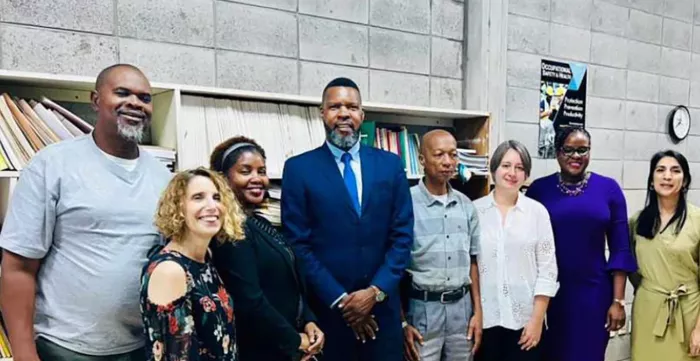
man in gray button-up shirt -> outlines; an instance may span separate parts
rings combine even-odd
[[[412,360],[437,361],[467,360],[478,347],[481,337],[482,317],[476,258],[479,248],[479,230],[478,215],[472,202],[464,195],[450,186],[449,180],[455,173],[457,161],[457,142],[451,134],[443,130],[435,130],[423,135],[419,159],[424,168],[425,176],[411,191],[415,221],[411,264],[407,270],[411,277],[412,288],[409,292],[409,302],[404,329],[407,358]]]

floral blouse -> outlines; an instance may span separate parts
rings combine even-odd
[[[219,276],[209,259],[204,263],[192,260],[175,251],[165,249],[161,247],[149,257],[149,262],[144,268],[141,280],[140,301],[145,334],[147,341],[146,347],[147,361],[192,361],[199,360],[236,361],[237,355],[233,307],[233,301],[225,289]],[[154,304],[146,297],[151,274],[158,264],[165,261],[177,262],[185,271],[187,279],[187,290],[184,296],[165,306]]]

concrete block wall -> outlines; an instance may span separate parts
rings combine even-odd
[[[651,155],[658,150],[669,148],[682,152],[691,163],[691,172],[695,179],[700,179],[700,76],[700,0],[508,0],[507,25],[506,105],[504,132],[499,139],[514,138],[524,142],[531,150],[537,149],[538,133],[539,66],[541,58],[588,63],[587,127],[592,135],[592,154],[591,169],[616,179],[624,189],[630,214],[642,208],[645,200],[646,180]],[[675,105],[686,105],[691,109],[692,127],[689,137],[679,144],[673,144],[667,134],[666,117]],[[629,359],[629,335],[611,338],[607,359],[612,361]],[[533,176],[538,177],[559,170],[556,161],[537,159],[534,163]],[[691,185],[690,198],[693,203],[700,204],[700,181]],[[627,297],[631,300],[631,291],[628,287]]]
[[[6,69],[95,76],[100,69],[117,62],[133,63],[144,69],[152,81],[159,81],[318,96],[326,83],[335,76],[346,75],[358,82],[365,99],[382,102],[454,108],[463,108],[463,68],[464,0],[155,0],[0,0],[0,68]]]

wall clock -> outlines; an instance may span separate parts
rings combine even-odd
[[[682,105],[679,105],[672,110],[669,114],[668,119],[668,131],[671,138],[677,142],[684,140],[688,135],[690,130],[691,124],[691,119],[690,114],[688,108]]]

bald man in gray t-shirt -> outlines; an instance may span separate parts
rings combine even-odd
[[[0,303],[7,326],[15,360],[102,361],[143,361],[144,336],[139,306],[140,274],[149,249],[158,241],[159,236],[153,222],[158,200],[171,175],[162,164],[146,152],[140,152],[137,145],[138,138],[150,119],[150,86],[138,69],[127,66],[119,66],[108,70],[105,76],[99,77],[92,101],[98,113],[98,123],[91,134],[51,145],[37,153],[22,173],[13,194],[0,238],[0,246],[3,250]]]

